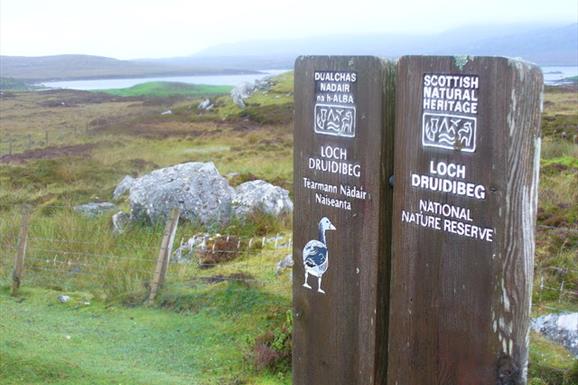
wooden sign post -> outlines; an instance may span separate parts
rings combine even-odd
[[[533,271],[534,241],[540,149],[540,122],[542,75],[538,67],[503,58],[404,57],[398,62],[395,153],[395,178],[389,348],[388,385],[517,385],[526,384],[529,316]]]
[[[392,190],[387,181],[392,172],[394,81],[395,65],[374,57],[302,57],[296,60],[295,72],[294,187],[295,192],[293,293],[294,309],[293,352],[293,384],[298,385],[367,385],[383,383],[385,376],[383,363],[387,354],[387,310]]]

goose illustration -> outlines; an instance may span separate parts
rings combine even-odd
[[[303,250],[303,261],[305,272],[305,281],[303,285],[304,288],[312,289],[308,282],[309,274],[318,277],[318,292],[325,294],[325,291],[321,289],[322,278],[323,274],[328,270],[328,259],[329,255],[326,243],[326,237],[325,232],[328,230],[336,230],[335,226],[330,221],[327,217],[323,217],[320,221],[318,226],[319,232],[319,240],[310,240],[305,246]]]

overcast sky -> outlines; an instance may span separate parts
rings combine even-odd
[[[422,33],[439,32],[452,28],[472,24],[517,23],[576,23],[578,19],[578,1],[571,0],[378,0],[178,0],[0,0],[0,54],[31,56],[62,54],[86,54],[107,56],[124,59],[133,58],[186,56],[213,45],[247,40],[289,38],[337,34],[360,34],[378,32]]]

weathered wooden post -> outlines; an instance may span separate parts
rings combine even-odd
[[[294,308],[293,353],[293,384],[298,385],[367,385],[384,383],[387,351],[387,315],[389,258],[390,252],[392,190],[387,181],[392,172],[394,93],[395,64],[373,57],[299,57],[295,65],[294,189],[295,193],[293,294]]]
[[[533,272],[534,241],[540,149],[540,114],[543,83],[541,71],[536,67],[519,61],[497,58],[410,57],[401,58],[398,64],[395,153],[395,172],[390,333],[388,385],[517,385],[526,383],[528,352],[528,330]]]
[[[165,230],[163,236],[155,269],[150,285],[149,295],[146,302],[148,304],[152,304],[159,290],[164,283],[169,264],[180,216],[180,209],[174,208],[170,210],[165,226]]]
[[[22,283],[22,278],[24,270],[24,264],[28,241],[29,220],[31,215],[31,208],[28,206],[24,206],[22,210],[22,215],[21,224],[18,237],[18,242],[17,253],[15,256],[12,278],[11,296],[17,296],[20,287]]]

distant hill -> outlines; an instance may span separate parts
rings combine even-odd
[[[507,25],[475,26],[464,27],[437,34],[423,35],[392,34],[348,35],[336,35],[297,39],[249,41],[213,46],[190,57],[152,60],[148,63],[191,65],[211,67],[217,65],[225,65],[229,68],[248,68],[255,69],[278,68],[291,68],[296,57],[300,55],[373,55],[393,58],[408,54],[454,55],[459,54],[518,57],[542,65],[578,65],[578,23],[570,25],[531,25],[527,24]]]
[[[205,67],[186,63],[180,64],[143,62],[124,60],[119,60],[105,57],[85,55],[58,55],[56,56],[30,57],[12,56],[0,56],[0,77],[33,81],[109,78],[118,78],[164,76],[195,75],[230,73],[249,73],[254,71],[246,71],[239,69],[224,69],[220,66]]]
[[[518,57],[542,65],[578,65],[578,23],[569,25],[514,25],[468,26],[437,34],[422,35],[394,34],[338,35],[296,39],[247,41],[210,47],[192,56],[176,58],[127,60],[119,60],[105,57],[82,55],[65,55],[38,57],[22,57],[0,56],[0,78],[9,78],[34,82],[53,80],[171,76],[246,73],[258,70],[292,68],[295,58],[300,55],[373,55],[393,58],[408,54],[452,55],[461,54]]]

